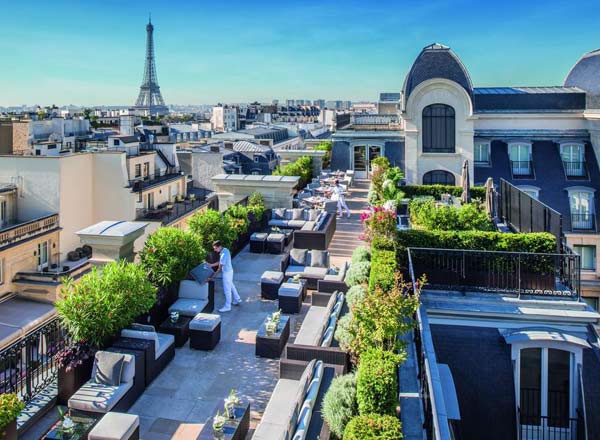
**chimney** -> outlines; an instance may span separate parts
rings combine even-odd
[[[93,255],[89,262],[96,266],[102,266],[111,261],[117,261],[123,259],[129,261],[133,261],[134,257],[134,243],[136,239],[144,235],[148,223],[140,222],[118,221],[103,221],[76,232],[83,246],[86,244],[92,247]]]

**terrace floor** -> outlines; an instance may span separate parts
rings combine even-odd
[[[233,307],[231,312],[222,314],[222,327],[221,340],[215,349],[209,352],[190,350],[189,343],[178,349],[173,360],[130,409],[130,413],[139,415],[141,423],[140,433],[143,440],[194,439],[209,420],[220,401],[229,394],[230,389],[236,389],[241,398],[251,402],[251,428],[248,438],[252,436],[278,379],[278,361],[254,356],[256,332],[267,314],[277,310],[277,302],[262,300],[260,296],[260,275],[267,270],[278,270],[281,255],[251,254],[247,247],[233,259],[235,273],[234,282],[244,302],[240,307]],[[359,180],[351,190],[347,203],[352,212],[351,218],[338,219],[336,231],[330,246],[332,263],[338,266],[349,260],[353,249],[360,244],[358,237],[361,231],[360,214],[367,204],[366,200],[368,185],[368,180]],[[46,417],[46,423],[39,422],[20,438],[37,439],[43,432],[41,425],[48,425],[57,418],[55,410]],[[294,338],[310,305],[308,297],[300,314],[291,316],[291,329],[290,342]],[[220,279],[215,285],[215,311],[222,306],[224,300]]]

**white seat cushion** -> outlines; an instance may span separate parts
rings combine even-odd
[[[155,359],[158,359],[168,348],[174,344],[175,340],[174,336],[169,334],[167,334],[157,333],[159,342],[158,348],[155,351]]]
[[[303,227],[305,225],[306,221],[304,220],[291,220],[288,222],[288,226],[294,228],[299,229]]]
[[[109,412],[102,417],[102,418],[90,432],[88,435],[88,440],[120,440],[130,438],[139,426],[139,416],[130,414],[115,412]]]
[[[288,225],[288,220],[270,220],[268,223],[269,227],[270,226],[284,227]]]
[[[329,281],[336,281],[340,282],[344,280],[342,280],[342,275],[340,274],[335,275],[331,274],[327,274],[326,276],[325,274],[324,280]]]
[[[290,427],[290,422],[294,417],[294,412],[298,410],[296,398],[300,387],[300,382],[289,379],[280,379],[276,385],[262,417],[261,422],[258,426],[252,438],[255,440],[269,440],[290,438],[295,428],[295,422],[293,427]]]
[[[179,286],[178,299],[189,299],[208,300],[208,283],[201,285],[198,282],[190,280],[182,280]]]
[[[104,413],[109,412],[121,399],[133,385],[133,381],[122,383],[118,386],[109,386],[88,381],[68,400],[68,408],[89,412]]]
[[[313,278],[324,278],[327,274],[328,269],[323,267],[306,267],[303,273],[305,276],[309,276]]]
[[[290,265],[286,270],[285,275],[289,277],[293,277],[293,276],[298,274],[300,275],[304,274],[305,266],[298,266]]]
[[[214,314],[202,313],[198,313],[192,320],[189,325],[189,329],[191,330],[210,331],[214,330],[221,321],[220,315]]]
[[[280,287],[278,293],[279,296],[290,297],[297,297],[301,295],[302,289],[302,285],[299,283],[283,283]]]
[[[324,328],[328,322],[329,314],[326,307],[320,307],[312,306],[308,311],[303,321],[300,329],[293,344],[316,346],[320,344]]]
[[[169,307],[169,313],[174,311],[179,312],[180,315],[188,317],[194,317],[204,309],[208,303],[208,300],[192,299],[184,299],[178,299],[174,304]]]
[[[123,329],[121,332],[121,337],[129,338],[142,339],[147,340],[154,341],[155,345],[155,352],[158,348],[159,342],[157,332],[143,331],[128,329]]]
[[[276,271],[266,271],[262,274],[261,279],[261,283],[274,284],[281,284],[283,280],[284,275],[282,272]]]

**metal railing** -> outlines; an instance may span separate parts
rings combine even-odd
[[[511,165],[512,175],[515,176],[529,176],[533,175],[533,164],[531,160],[523,161],[514,161],[510,160]]]
[[[59,366],[58,361],[58,353],[64,348],[67,341],[66,333],[60,324],[58,318],[54,319],[34,330],[19,340],[0,351],[0,393],[16,393],[20,399],[26,403],[30,401],[57,378]]]
[[[563,166],[567,177],[585,177],[587,174],[586,165],[585,161],[563,161]]]
[[[416,276],[427,275],[428,288],[435,289],[467,290],[483,292],[512,293],[520,295],[531,295],[580,298],[580,257],[575,253],[552,254],[449,249],[419,248],[408,248],[407,252]]]
[[[571,228],[574,230],[594,230],[596,222],[595,221],[595,214],[591,213],[572,213],[571,216]]]
[[[210,200],[204,199],[200,199],[188,200],[190,199],[179,202],[175,202],[166,205],[160,208],[152,209],[138,209],[136,213],[136,219],[151,219],[160,220],[165,226],[189,213],[203,206],[207,206],[210,204]]]
[[[155,185],[180,178],[182,175],[179,167],[173,167],[168,170],[163,169],[161,170],[157,170],[153,175],[140,177],[130,180],[129,184],[132,188],[134,192],[138,192]]]
[[[518,412],[519,417],[518,422],[518,432],[519,440],[586,440],[585,427],[580,409],[577,410],[577,417],[573,418],[532,415],[525,414],[519,407]]]
[[[1,230],[0,233],[0,245],[7,245],[36,235],[49,230],[54,229],[59,227],[59,214],[53,214],[26,222],[20,223],[15,225]]]

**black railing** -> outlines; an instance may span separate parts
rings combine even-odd
[[[525,161],[511,161],[511,169],[513,177],[526,176],[533,176],[533,162],[529,160]]]
[[[580,257],[574,253],[556,254],[508,252],[450,249],[410,248],[408,250],[415,274],[419,277],[425,273],[429,288],[436,289],[467,290],[485,292],[512,293],[527,295],[558,296],[580,298]]]
[[[519,440],[586,440],[585,427],[580,409],[577,410],[577,417],[573,418],[533,415],[529,415],[519,409],[519,426],[518,430]]]
[[[163,225],[167,225],[193,211],[210,204],[211,200],[203,199],[187,199],[179,202],[167,203],[160,207],[153,209],[138,209],[137,212],[136,219],[159,220],[161,221]]]
[[[587,175],[586,165],[584,161],[563,161],[563,166],[567,177],[586,177]]]
[[[58,319],[55,318],[4,349],[0,353],[0,393],[16,393],[20,399],[27,403],[48,386],[54,382],[57,377],[59,368],[57,355],[64,348],[66,341],[66,333],[60,325]]]
[[[499,217],[511,228],[515,231],[524,233],[533,232],[548,232],[555,236],[558,244],[561,240],[562,228],[562,217],[560,213],[527,194],[504,179],[500,179],[500,186]]]
[[[129,184],[132,188],[134,192],[138,192],[144,190],[144,189],[167,181],[174,180],[182,176],[179,167],[174,167],[167,170],[158,170],[151,176],[139,177],[135,179],[129,181]]]
[[[596,222],[595,221],[595,214],[591,213],[576,213],[571,215],[571,226],[573,230],[594,230]]]

